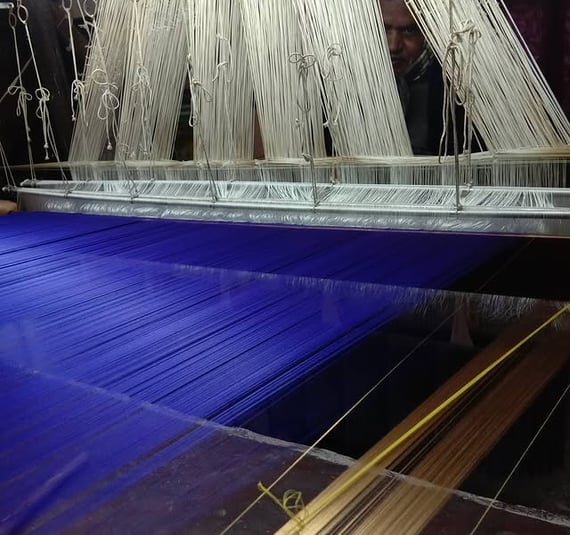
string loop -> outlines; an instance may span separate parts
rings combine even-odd
[[[233,82],[234,78],[233,65],[233,54],[230,39],[218,33],[216,37],[220,42],[226,43],[228,51],[228,59],[219,62],[216,67],[216,74],[213,80],[213,82],[217,81],[223,71],[224,72],[229,71],[230,74],[225,77],[225,82],[229,84]]]
[[[29,13],[28,9],[24,4],[23,6],[22,0],[17,0],[16,9],[17,16],[19,21],[23,24],[27,24],[29,17]]]
[[[271,491],[270,489],[265,487],[260,481],[257,486],[259,491],[264,495],[268,497],[282,510],[283,510],[288,517],[296,522],[299,529],[304,528],[304,522],[299,513],[303,511],[305,507],[302,492],[294,490],[287,490],[283,495],[282,499],[277,498]]]
[[[8,14],[9,25],[12,30],[15,30],[16,27],[19,19],[13,7],[11,7]]]
[[[97,12],[97,0],[85,0],[83,4],[83,11],[87,17],[94,18]],[[93,9],[90,11],[88,7],[90,1],[91,1],[93,5]]]

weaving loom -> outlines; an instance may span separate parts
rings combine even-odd
[[[390,228],[445,229],[567,235],[567,170],[570,124],[498,2],[438,2],[437,7],[407,2],[448,75],[448,102],[461,101],[467,112],[467,121],[454,127],[472,137],[476,128],[489,151],[472,155],[469,147],[455,145],[450,155],[443,145],[440,157],[412,157],[377,2],[361,2],[347,14],[345,5],[301,0],[276,4],[258,1],[236,3],[230,7],[216,0],[119,3],[96,1],[97,17],[92,23],[87,18],[94,6],[79,11],[92,38],[83,81],[76,67],[70,102],[76,127],[68,162],[48,164],[58,181],[35,180],[35,173],[46,170],[32,161],[32,179],[19,187],[21,201],[27,208],[180,218]],[[185,82],[189,85],[194,161],[179,163],[171,160]],[[42,118],[45,156],[57,156],[50,132],[49,93],[39,91],[38,115]],[[266,159],[254,161],[254,114],[259,120]],[[30,38],[16,38],[16,30],[26,26],[25,10],[12,12],[15,40],[23,49]],[[13,85],[25,120],[29,93],[20,81]],[[333,157],[325,157],[323,122],[332,139]]]
[[[434,156],[412,156],[377,2],[172,0],[62,2],[71,35],[73,9],[77,9],[91,39],[83,77],[71,42],[75,78],[68,98],[75,129],[68,161],[60,161],[50,122],[49,96],[35,64],[38,90],[29,94],[20,75],[9,91],[29,132],[28,114],[36,113],[41,125],[47,163],[34,163],[28,139],[29,166],[11,169],[2,148],[2,164],[23,211],[0,220],[0,285],[3,297],[0,397],[4,410],[0,436],[0,533],[294,533],[473,533],[478,532],[569,533],[570,521],[561,509],[546,515],[539,504],[523,511],[498,502],[535,443],[566,440],[551,429],[567,404],[569,341],[567,282],[552,274],[552,291],[511,288],[537,235],[558,236],[551,244],[565,273],[570,207],[567,185],[570,125],[499,1],[406,2],[447,74],[448,105],[457,101],[466,108],[465,137],[482,136],[488,150],[474,155],[468,145]],[[511,451],[506,472],[485,500],[463,492],[498,444]],[[8,8],[18,70],[22,72],[22,48],[33,52],[26,3],[19,0]],[[188,88],[194,161],[171,161],[186,84]],[[349,454],[360,461],[329,453],[356,427],[372,428]],[[265,160],[253,160],[256,119],[263,139]],[[515,449],[508,432],[519,425],[527,431]],[[522,83],[501,93],[496,89],[516,75]],[[11,173],[24,169],[30,177],[17,185]],[[325,129],[332,140],[333,155],[326,156]],[[502,70],[486,60],[498,54]]]

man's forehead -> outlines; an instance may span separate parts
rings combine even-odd
[[[380,5],[385,24],[395,27],[407,27],[415,24],[415,21],[404,0],[379,0]]]

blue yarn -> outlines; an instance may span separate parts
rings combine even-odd
[[[0,518],[10,512],[72,456],[86,451],[88,462],[46,503],[54,518],[39,523],[38,532],[57,530],[116,494],[206,436],[187,418],[201,418],[232,426],[242,425],[262,408],[304,382],[413,304],[399,301],[387,290],[366,294],[357,290],[360,283],[426,288],[445,286],[515,242],[508,238],[237,225],[32,213],[0,219],[0,291],[2,295],[0,366],[0,399],[6,416],[0,425]]]

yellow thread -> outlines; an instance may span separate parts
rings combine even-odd
[[[300,512],[304,509],[304,504],[302,492],[294,490],[288,490],[284,493],[283,500],[283,505],[290,511],[296,514]]]
[[[513,354],[535,336],[554,322],[567,311],[570,311],[570,303],[557,312],[518,343],[477,375],[460,389],[417,423],[369,462],[326,498],[322,504],[305,519],[306,523],[311,520],[351,486],[369,472],[372,467],[383,460],[411,437],[444,411],[458,399],[466,393],[499,366]]]
[[[303,526],[303,520],[299,518],[299,514],[304,508],[302,493],[300,491],[288,490],[284,493],[282,501],[280,500],[267,488],[260,482],[257,483],[258,490],[268,497],[280,508],[288,515],[290,519],[295,521],[301,530]]]

